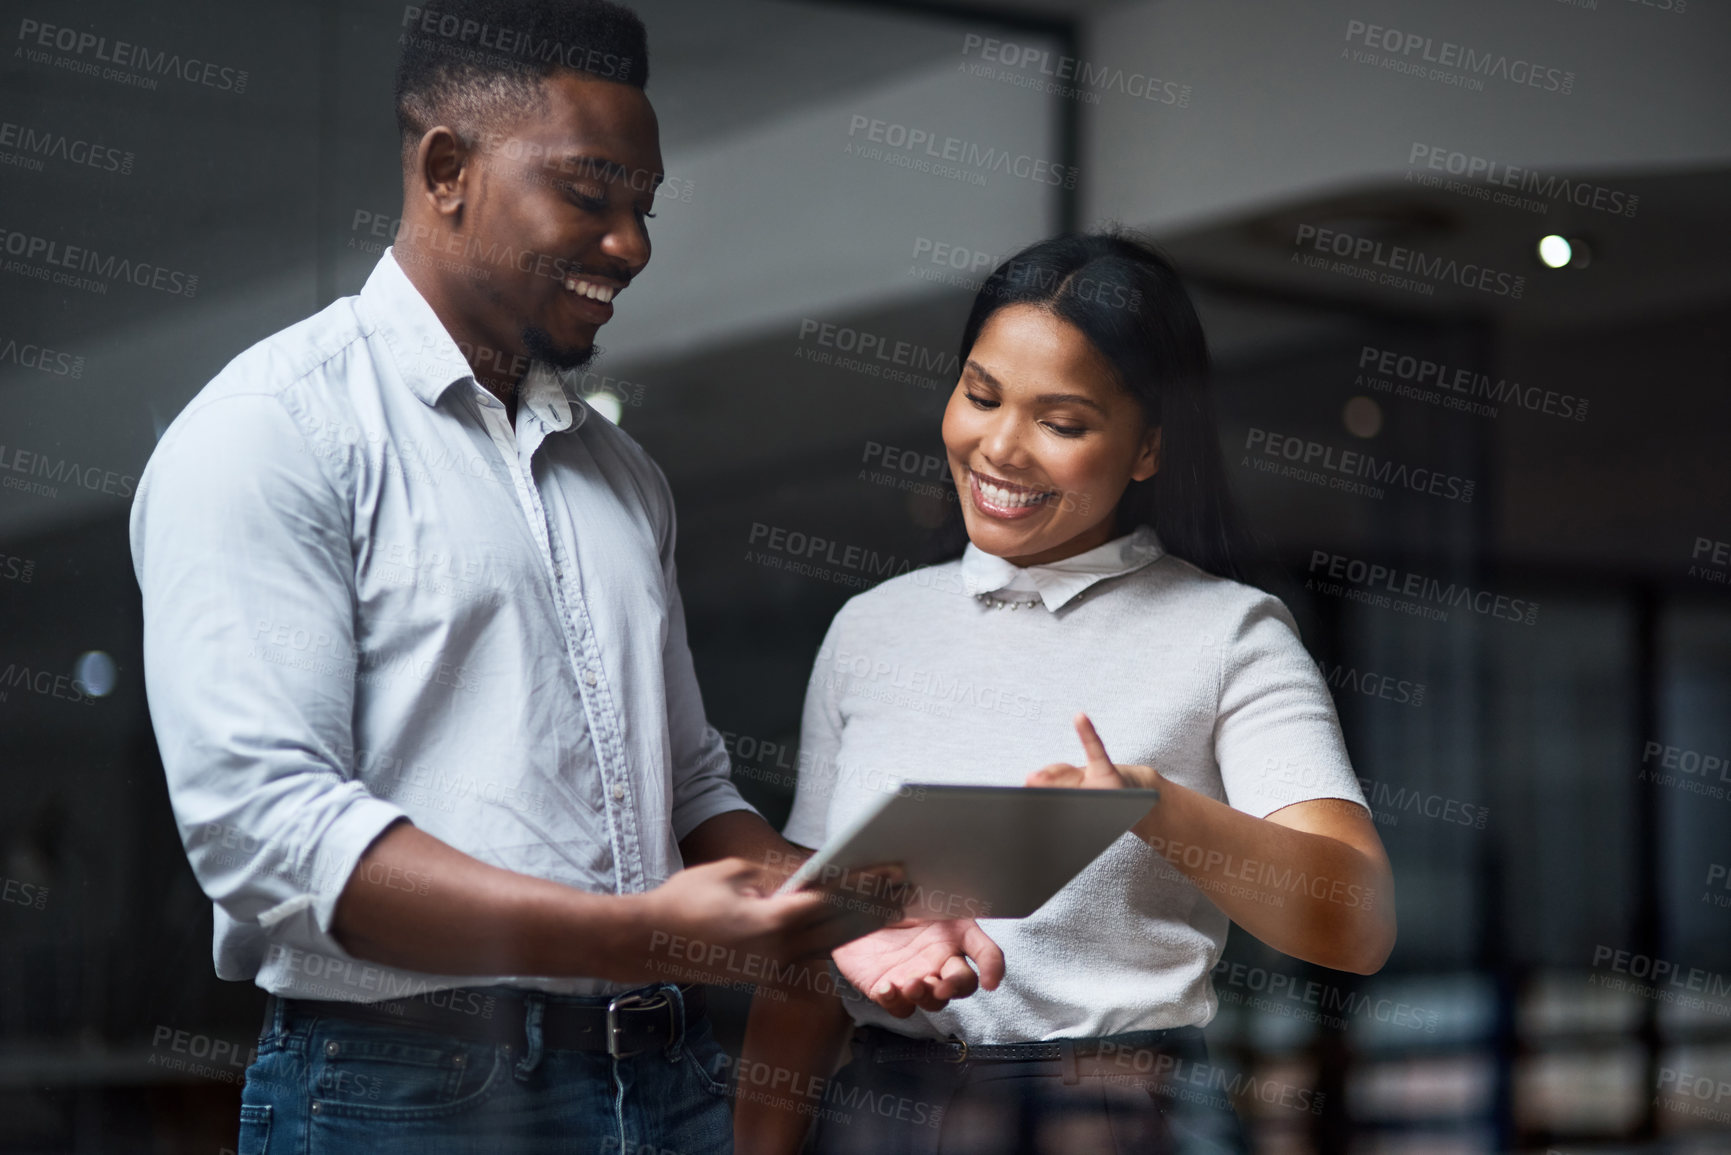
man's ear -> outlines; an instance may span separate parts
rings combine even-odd
[[[425,133],[417,146],[412,191],[425,199],[429,206],[440,215],[451,218],[452,225],[459,225],[472,161],[471,151],[449,126],[439,125]]]
[[[1131,474],[1134,481],[1143,481],[1157,474],[1161,462],[1162,440],[1162,427],[1157,425],[1152,427],[1144,437]]]

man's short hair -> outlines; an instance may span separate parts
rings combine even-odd
[[[396,114],[406,157],[429,129],[441,124],[450,126],[468,143],[505,118],[521,116],[546,105],[541,82],[559,70],[580,73],[643,88],[648,78],[647,37],[642,21],[631,10],[608,0],[433,0],[427,4],[405,6],[400,36],[401,52],[395,83]]]

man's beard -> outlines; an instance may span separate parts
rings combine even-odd
[[[583,368],[592,362],[601,350],[593,343],[582,346],[568,346],[556,344],[548,333],[539,327],[527,326],[520,332],[523,346],[534,360],[542,361],[559,370],[570,370]]]

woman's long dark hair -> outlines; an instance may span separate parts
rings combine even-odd
[[[1040,307],[1079,329],[1116,372],[1118,383],[1139,402],[1148,423],[1162,427],[1159,471],[1147,481],[1131,481],[1115,512],[1117,534],[1127,533],[1143,523],[1153,527],[1166,551],[1218,576],[1249,581],[1249,539],[1227,481],[1208,386],[1211,362],[1198,313],[1172,265],[1148,243],[1121,231],[1088,234],[1066,233],[1035,243],[1003,262],[985,281],[975,299],[961,339],[961,361],[965,363],[984,325],[998,310],[1014,304]],[[957,506],[940,552],[953,555],[965,541],[954,536],[961,519]]]

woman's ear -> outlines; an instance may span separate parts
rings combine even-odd
[[[1162,427],[1157,425],[1151,428],[1143,439],[1132,472],[1132,480],[1143,481],[1155,475],[1158,471],[1160,463],[1162,443]]]

